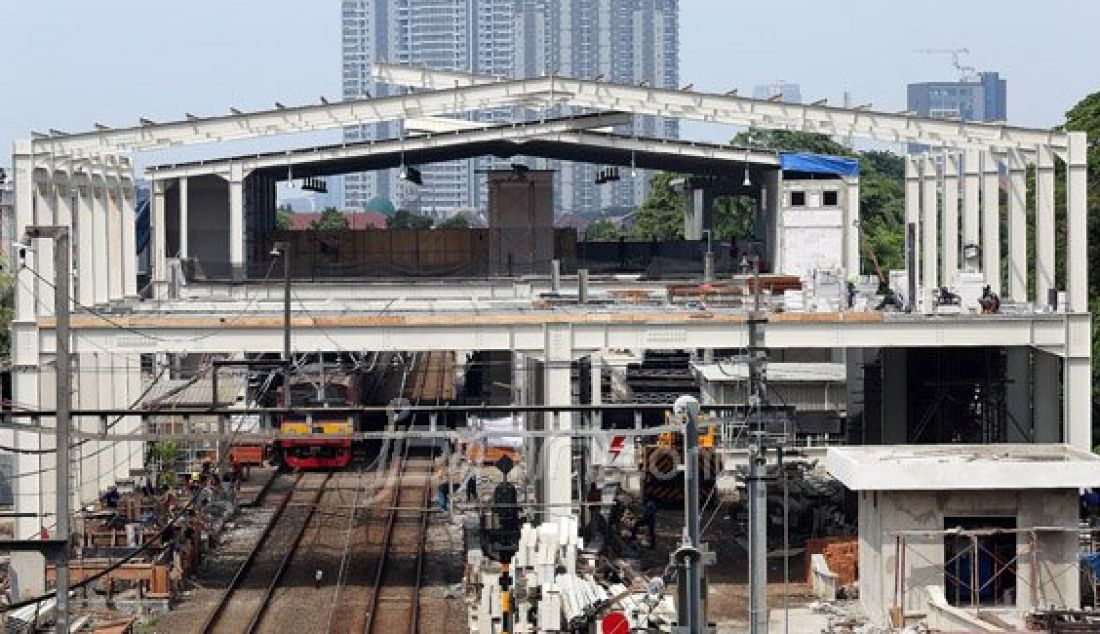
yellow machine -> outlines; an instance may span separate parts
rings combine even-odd
[[[662,432],[652,444],[648,444],[643,448],[641,469],[643,474],[642,487],[643,496],[651,498],[658,504],[683,503],[684,486],[682,465],[683,461],[683,434],[679,432]],[[717,474],[717,463],[715,449],[715,424],[704,422],[704,418],[700,415],[698,427],[700,494],[708,497],[713,488]],[[665,417],[666,425],[673,421],[672,412],[666,412]]]

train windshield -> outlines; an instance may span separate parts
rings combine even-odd
[[[349,403],[347,394],[348,390],[345,385],[328,383],[324,387],[323,395],[319,394],[318,385],[307,383],[299,383],[291,386],[291,407],[334,407],[347,406]]]

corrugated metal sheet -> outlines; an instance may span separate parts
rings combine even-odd
[[[179,406],[208,406],[214,404],[222,406],[231,405],[236,402],[238,396],[243,394],[246,382],[244,374],[220,371],[218,378],[218,399],[214,403],[212,376],[208,373],[193,382],[189,380],[175,379],[162,380],[152,387],[141,405],[148,407],[172,405]]]

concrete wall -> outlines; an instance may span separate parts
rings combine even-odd
[[[1067,528],[1064,532],[1047,530],[1036,532],[1038,584],[1032,584],[1032,559],[1028,534],[1017,535],[1016,610],[1022,613],[1032,608],[1056,605],[1076,607],[1080,604],[1079,575],[1077,563],[1077,491],[1019,490],[1015,491],[865,492],[859,493],[859,553],[860,597],[864,611],[875,623],[884,624],[895,601],[896,571],[898,560],[897,534],[901,531],[943,531],[946,517],[1000,516],[1016,518],[1017,528]],[[922,537],[907,537],[905,610],[924,613],[927,606],[927,588],[944,585],[944,540],[942,535]]]
[[[848,230],[858,231],[858,228],[844,226],[849,198],[847,192],[848,185],[841,179],[820,180],[782,180],[780,207],[779,234],[781,273],[803,276],[813,269],[834,269],[844,267],[844,241]],[[805,195],[805,205],[795,207],[792,203],[792,195],[799,192]],[[836,193],[836,204],[825,205],[824,199],[826,192]]]

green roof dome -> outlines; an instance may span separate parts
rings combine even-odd
[[[379,196],[380,197],[375,197],[368,201],[364,208],[364,211],[379,213],[388,216],[394,215],[396,211],[394,204],[387,198]]]

